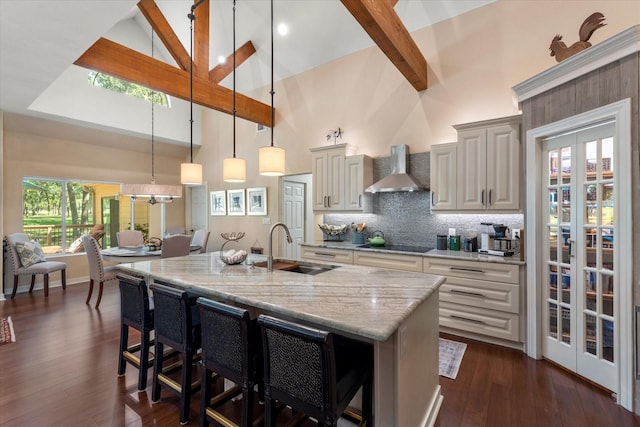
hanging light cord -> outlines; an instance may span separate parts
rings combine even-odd
[[[234,0],[233,3],[233,158],[237,157],[236,156],[236,0]]]
[[[200,0],[191,6],[191,12],[187,15],[190,20],[190,162],[193,163],[193,30],[193,22],[196,18],[194,12],[197,7],[204,2],[204,0]]]
[[[151,152],[152,156],[151,157],[151,183],[155,185],[154,162],[154,105],[155,91],[152,90],[151,95]],[[154,31],[152,27],[151,39],[152,43],[151,52],[151,57],[154,58]]]
[[[191,9],[191,13],[188,16],[190,20],[190,121],[190,163],[193,163],[193,98],[193,22],[195,19],[194,10],[197,5],[194,4]]]
[[[275,121],[274,98],[274,43],[274,33],[273,28],[274,22],[273,15],[274,17],[273,8],[273,0],[271,0],[271,88],[270,92],[271,98],[271,140],[270,144],[272,148],[274,145],[274,127]]]

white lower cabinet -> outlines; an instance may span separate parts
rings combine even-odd
[[[473,307],[459,304],[442,302],[441,298],[439,313],[439,318],[440,326],[452,328],[511,341],[519,341],[519,331],[520,327],[518,314],[509,313]]]
[[[311,260],[322,261],[330,263],[353,264],[353,250],[340,249],[301,245],[301,258],[304,260]]]
[[[422,256],[405,255],[390,253],[378,253],[367,251],[355,251],[353,261],[355,265],[367,266],[385,268],[408,271],[419,272],[423,272],[422,260]]]
[[[524,313],[520,277],[522,268],[518,265],[497,263],[424,257],[424,273],[446,276],[446,282],[440,287],[439,298],[440,303],[439,314],[440,327],[471,333],[475,339],[492,341],[484,337],[517,342],[523,342],[523,319]]]

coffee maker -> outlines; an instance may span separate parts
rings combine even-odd
[[[483,230],[481,233],[481,243],[478,253],[501,256],[512,256],[516,251],[516,245],[512,240],[509,232],[509,228],[503,224],[481,223]]]
[[[491,229],[492,223],[481,223],[479,229],[480,239],[478,252],[485,251],[492,249],[491,236],[492,234]]]

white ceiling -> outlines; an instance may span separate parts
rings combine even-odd
[[[129,20],[137,25],[141,33],[150,34],[150,27],[136,7],[137,0],[86,0],[80,1],[36,0],[0,0],[0,110],[28,115],[44,115],[28,107],[40,97],[51,84],[70,68],[75,60],[101,36],[135,48],[136,41],[127,40],[131,33],[117,31]],[[275,35],[275,80],[288,77],[373,45],[372,41],[362,28],[338,0],[274,0],[275,24],[288,23],[290,33],[285,37]],[[246,92],[254,88],[268,85],[270,80],[270,65],[269,0],[239,0],[237,4],[236,47],[251,39],[257,52],[238,68],[236,79],[238,92]],[[420,29],[490,3],[496,0],[400,0],[394,8],[410,32]],[[232,53],[232,0],[211,0],[211,32],[210,55],[212,67],[219,55],[226,56]],[[189,49],[189,20],[187,16],[193,0],[155,0],[181,41]],[[156,55],[171,63],[171,59],[156,45]],[[149,46],[146,53],[150,52],[150,40],[136,42]],[[222,83],[230,87],[232,81],[228,78]]]

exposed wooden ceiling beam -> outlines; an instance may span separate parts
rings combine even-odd
[[[394,0],[385,1],[375,0],[340,0],[343,4],[360,24],[386,55],[414,87],[418,92],[427,89],[427,62],[408,31],[393,8]]]
[[[194,75],[204,79],[208,79],[209,65],[209,45],[210,41],[209,28],[210,19],[209,6],[209,1],[204,1],[193,12],[195,17],[194,24],[194,34],[193,38],[194,48]]]
[[[188,101],[190,100],[190,77],[189,72],[148,56],[107,39],[101,38],[79,58],[75,61],[76,65],[91,69],[151,88]],[[193,102],[206,107],[229,114],[233,114],[232,91],[209,80],[193,75]],[[270,127],[271,123],[271,106],[258,101],[236,92],[236,108],[238,117]]]
[[[190,59],[189,52],[185,49],[166,19],[156,4],[154,0],[141,0],[137,5],[140,11],[151,25],[153,29],[158,35],[169,52],[181,69],[188,70]]]
[[[218,84],[221,81],[233,71],[233,53],[226,58],[225,63],[215,66],[209,73],[209,80]],[[243,62],[256,52],[253,42],[249,41],[245,43],[235,52],[236,56],[236,68],[240,66]]]
[[[157,33],[178,65],[177,67],[168,64],[109,40],[101,38],[80,57],[76,60],[75,64],[145,86],[188,101],[190,100],[190,67],[191,57],[178,38],[154,0],[139,0],[138,7]],[[233,70],[227,66],[215,67],[209,71],[209,0],[205,0],[194,9],[193,68],[193,103],[229,114],[233,114],[233,91],[217,84]],[[247,120],[270,127],[271,123],[271,106],[236,92],[236,115]],[[247,41],[237,52],[236,67],[257,51],[252,43]]]

